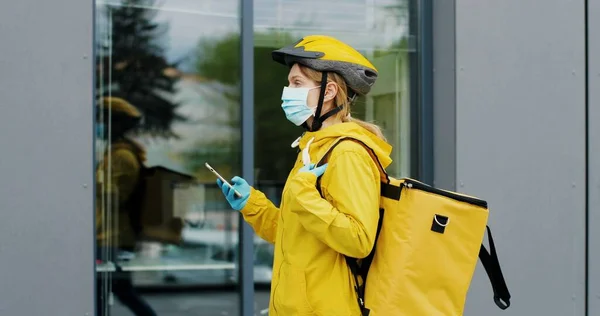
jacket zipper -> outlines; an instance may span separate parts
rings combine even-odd
[[[461,195],[439,189],[430,186],[415,180],[409,179],[404,179],[403,186],[407,188],[413,188],[435,194],[441,195],[457,201],[468,203],[477,206],[484,208],[487,208],[488,206],[487,202],[483,200],[471,197]]]
[[[281,243],[281,247],[282,257],[281,262],[279,266],[278,273],[277,284],[275,284],[273,291],[273,307],[276,314],[278,314],[276,306],[277,289],[280,282],[281,270],[281,266],[282,268],[285,258],[284,245],[283,241],[284,237],[284,218],[282,210],[283,210],[284,202],[284,198],[286,191],[284,185],[284,190],[282,193],[282,200],[280,204],[280,215],[282,223]],[[300,139],[304,136],[306,132],[303,132],[301,136],[300,135]],[[298,152],[300,153],[301,151],[299,145],[298,148]],[[293,172],[294,168],[292,168]]]
[[[278,274],[277,283],[274,288],[273,294],[273,304],[274,310],[277,315],[280,315],[277,311],[276,296],[277,298],[277,289],[280,282],[281,270],[283,264],[285,259],[285,256],[283,248],[283,244],[284,230],[282,226],[281,249],[282,253],[282,257],[281,262],[278,269]],[[283,214],[281,214],[282,225],[283,227]]]
[[[280,264],[278,269],[278,273],[277,284],[275,284],[273,292],[273,307],[276,314],[278,315],[278,314],[276,306],[277,289],[280,282],[281,271],[285,258],[283,239],[284,239],[284,221],[283,212],[281,211],[283,208],[284,198],[282,198],[282,200],[280,204],[280,216],[282,223],[281,242],[281,248],[282,256]],[[282,197],[286,196],[285,195],[285,188],[283,193],[282,191]]]

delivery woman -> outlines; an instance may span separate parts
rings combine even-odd
[[[374,158],[378,160],[385,169],[391,162],[391,147],[385,140],[380,129],[375,125],[351,117],[351,105],[357,96],[367,94],[377,78],[377,70],[369,61],[353,48],[338,40],[327,36],[314,35],[305,37],[296,43],[273,52],[273,60],[291,68],[288,76],[289,86],[283,88],[282,108],[290,122],[307,130],[293,145],[300,147],[301,151],[284,187],[280,208],[270,202],[263,193],[253,188],[242,178],[234,177],[231,184],[243,197],[237,198],[229,186],[217,181],[232,208],[241,212],[246,220],[260,237],[274,244],[275,249],[269,315],[291,316],[296,315],[357,316],[361,314],[354,288],[354,280],[344,257],[365,258],[374,246],[379,216],[380,173]],[[344,135],[361,141],[373,150],[374,157],[359,142],[342,141],[329,156],[328,163],[318,167],[314,165],[337,139]],[[320,185],[322,196],[317,188],[317,177],[321,177]]]

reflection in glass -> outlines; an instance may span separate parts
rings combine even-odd
[[[241,161],[238,69],[240,64],[239,47],[239,28],[238,0],[207,1],[172,0],[168,1],[134,0],[97,1],[96,68],[97,93],[96,181],[97,299],[98,315],[232,315],[237,313],[239,299],[234,287],[238,283],[237,246],[238,213],[231,211],[203,163],[208,162],[227,178],[240,172]],[[269,252],[261,240],[256,240],[256,268],[257,282],[269,283],[270,278]],[[231,286],[231,292],[174,293],[175,289],[194,289],[207,286]],[[221,74],[210,70],[221,66],[224,53],[232,63]],[[220,41],[227,41],[229,46],[224,52],[212,49]]]

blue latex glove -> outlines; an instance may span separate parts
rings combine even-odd
[[[299,169],[298,173],[307,172],[313,173],[316,177],[320,177],[325,171],[328,165],[327,163],[319,167],[316,167],[315,169],[315,165],[316,164],[312,163],[311,164],[304,166],[300,169]]]
[[[219,179],[217,179],[217,183],[230,205],[233,209],[239,211],[244,208],[250,195],[251,189],[248,183],[241,177],[235,176],[230,182],[233,187],[231,190],[231,187],[224,183]],[[236,197],[234,189],[238,192],[243,196],[240,198]]]

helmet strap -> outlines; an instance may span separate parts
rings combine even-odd
[[[349,91],[348,99],[350,103],[355,102],[353,101],[357,98],[358,94],[352,90],[350,88]]]
[[[333,109],[321,116],[320,116],[318,120],[322,123],[321,124],[330,117],[334,115],[342,110],[342,108],[341,106],[337,106],[337,107]]]
[[[323,121],[320,118],[321,113],[324,101],[325,91],[326,93],[327,79],[327,72],[323,71],[322,76],[320,90],[319,99],[317,107],[312,124],[311,129],[312,131],[316,131],[320,129]]]
[[[323,72],[322,75],[318,105],[317,106],[311,126],[305,121],[301,126],[307,130],[312,131],[318,131],[322,126],[323,122],[329,118],[342,110],[342,106],[338,106],[330,111],[321,116],[321,112],[323,106],[327,83],[327,72]]]
[[[308,123],[306,122],[302,123],[302,125],[301,125],[305,130],[310,131],[316,131],[314,128],[315,124],[315,120],[319,122],[315,125],[318,125],[320,130],[321,127],[323,122],[329,118],[342,110],[342,106],[337,106],[337,107],[326,113],[322,116],[319,117],[319,119],[314,118],[312,125],[310,125],[314,127],[309,128]]]

